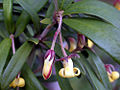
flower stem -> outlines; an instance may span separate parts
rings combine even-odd
[[[15,46],[14,39],[14,35],[12,34],[11,33],[10,37],[12,41],[12,49],[14,55],[15,53]]]
[[[59,24],[57,30],[54,35],[53,42],[52,43],[51,50],[54,50],[55,45],[57,37],[61,30],[62,22],[62,15],[63,11],[59,11],[58,14],[59,18],[56,20],[60,21],[57,23]]]
[[[62,35],[60,31],[59,35],[60,43],[63,55],[65,56],[63,57],[67,57],[67,54],[63,46],[63,44]]]
[[[12,34],[11,33],[10,37],[12,41],[12,49],[14,55],[15,53],[15,46],[14,35]],[[20,71],[16,77],[17,78],[21,77],[20,76]],[[19,90],[19,87],[17,87],[17,90]]]

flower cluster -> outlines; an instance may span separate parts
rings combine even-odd
[[[108,76],[109,80],[111,83],[118,79],[120,77],[119,72],[115,71],[115,70],[114,66],[110,64],[106,64],[105,66]]]
[[[20,77],[21,78],[15,78],[9,86],[14,88],[19,87],[24,87],[25,85],[25,80],[24,79]]]
[[[78,42],[72,37],[70,37],[68,38],[70,46],[69,44],[69,48],[68,49],[68,44],[65,40],[64,43],[64,49],[65,47],[68,51],[69,49],[69,52],[72,52],[78,48],[81,49],[85,46],[89,48],[92,48],[94,44],[90,39],[87,39],[87,43],[85,37],[85,36],[81,34],[80,34],[78,38]]]
[[[61,31],[62,21],[62,15],[63,11],[58,11],[60,12],[57,12],[55,16],[56,16],[55,20],[57,21],[58,25],[58,26],[57,30],[54,35],[53,40],[51,47],[51,49],[46,52],[44,60],[44,64],[42,74],[44,79],[46,80],[51,76],[52,70],[52,66],[55,60],[55,54],[54,50],[55,44],[58,36],[59,34],[61,49],[65,59],[63,60],[62,59],[59,61],[63,61],[63,66],[65,68],[60,69],[59,74],[60,76],[66,78],[70,78],[80,75],[80,70],[78,68],[74,67],[73,68],[73,63],[71,59],[71,57],[67,56],[66,51],[64,49],[63,44]],[[74,49],[76,48],[76,44],[74,48],[72,44],[70,51],[69,49],[70,52]],[[73,43],[74,45],[74,42]],[[65,60],[66,59],[68,60]]]

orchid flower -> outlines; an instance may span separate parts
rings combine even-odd
[[[77,76],[81,75],[80,74],[80,70],[78,68],[74,67],[73,68],[73,63],[71,59],[72,58],[68,58],[67,62],[65,59],[63,62],[63,64],[64,68],[60,69],[59,74],[61,77],[66,78],[71,78]]]

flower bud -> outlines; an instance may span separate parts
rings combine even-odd
[[[71,78],[77,76],[81,75],[80,74],[80,70],[79,69],[75,67],[73,69],[73,63],[71,59],[72,58],[68,58],[68,61],[64,60],[63,63],[64,68],[60,69],[59,74],[61,77],[67,78]]]
[[[120,77],[119,72],[115,71],[114,70],[111,74],[111,78],[114,80],[116,80]]]
[[[25,85],[25,80],[22,78],[17,78],[19,79],[19,83],[16,85],[19,87],[24,87]]]
[[[55,57],[55,53],[54,50],[48,50],[44,58],[44,64],[42,74],[44,79],[46,80],[51,76],[52,70],[52,65],[54,61]]]
[[[94,44],[93,43],[92,41],[88,39],[88,47],[91,48],[92,48]]]
[[[18,83],[19,83],[19,81],[16,77],[9,86],[10,87],[16,88]]]
[[[70,37],[69,39],[70,45],[69,52],[71,52],[76,49],[77,45],[76,40],[74,38]]]
[[[114,3],[115,8],[118,8],[116,9],[120,10],[120,0],[116,0]]]
[[[85,46],[86,42],[85,40],[86,40],[84,35],[80,34],[78,34],[78,47],[83,48]]]
[[[17,87],[24,87],[25,85],[25,80],[22,78],[15,78],[9,86],[10,87],[16,88]]]

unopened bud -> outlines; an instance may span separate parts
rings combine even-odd
[[[52,65],[54,61],[55,57],[55,53],[54,50],[48,50],[45,56],[44,60],[44,64],[42,74],[45,80],[46,80],[51,76],[52,70]]]
[[[70,37],[69,38],[70,45],[69,52],[71,52],[76,49],[77,45],[76,40],[74,38]]]

